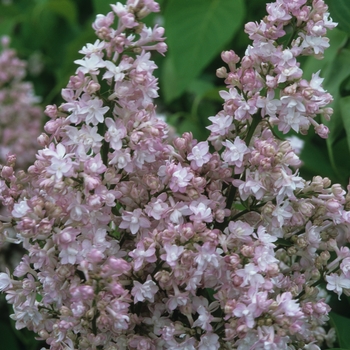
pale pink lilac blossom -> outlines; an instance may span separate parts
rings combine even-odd
[[[8,216],[1,219],[1,241],[11,241],[7,230],[16,230],[17,238],[28,251],[14,272],[0,275],[0,288],[13,308],[17,328],[27,327],[45,341],[51,350],[104,348],[109,349],[239,349],[269,349],[320,348],[324,342],[334,343],[334,334],[325,330],[330,309],[325,302],[326,291],[318,285],[325,281],[327,291],[350,295],[348,282],[350,250],[343,246],[350,241],[348,209],[350,198],[339,185],[332,185],[329,179],[316,176],[310,181],[304,180],[298,172],[301,162],[290,142],[277,139],[272,131],[273,126],[286,134],[290,129],[304,134],[311,125],[324,138],[328,131],[314,119],[318,113],[331,114],[326,106],[333,99],[323,88],[319,72],[306,82],[298,60],[300,55],[315,55],[320,58],[327,43],[326,30],[334,27],[323,0],[315,0],[312,7],[303,0],[278,0],[267,5],[268,15],[259,23],[247,23],[246,30],[252,42],[241,60],[233,51],[224,52],[221,56],[230,69],[218,69],[218,76],[225,79],[227,90],[220,92],[224,109],[210,119],[208,140],[197,142],[189,132],[168,140],[168,126],[156,116],[153,99],[159,95],[150,51],[166,52],[162,27],[149,28],[139,20],[160,7],[152,0],[128,0],[126,5],[114,4],[108,15],[98,15],[93,25],[99,40],[84,46],[76,73],[62,92],[63,102],[60,107],[48,106],[45,111],[50,118],[45,127],[47,141],[27,173],[14,173],[15,158],[9,157],[1,172],[0,199],[8,208]],[[294,38],[288,47],[275,41],[285,35],[284,28],[294,21]]]
[[[9,47],[10,41],[10,37],[4,36],[1,38],[2,50],[0,53],[0,136],[1,143],[0,152],[0,159],[2,163],[6,163],[6,158],[8,154],[15,154],[17,158],[16,164],[17,168],[24,169],[35,160],[35,154],[39,146],[37,139],[41,131],[41,119],[43,116],[43,111],[39,105],[40,99],[35,94],[33,84],[24,80],[27,73],[27,62],[18,58],[17,52]]]

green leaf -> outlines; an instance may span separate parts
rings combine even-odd
[[[329,314],[332,326],[334,327],[336,332],[338,341],[340,346],[345,349],[350,349],[350,331],[349,333],[350,325],[350,318],[345,317],[340,315],[333,312]]]
[[[341,98],[339,101],[341,115],[345,128],[346,135],[347,139],[348,147],[350,150],[350,96],[348,96]]]
[[[327,144],[329,156],[334,170],[337,174],[340,181],[344,182],[349,175],[350,168],[349,165],[344,163],[344,157],[349,156],[349,151],[348,147],[343,148],[343,141],[346,137],[346,134],[344,130],[343,118],[341,116],[341,112],[339,103],[340,95],[340,88],[342,84],[350,75],[349,67],[350,57],[350,49],[342,49],[335,57],[332,63],[331,63],[326,67],[325,74],[324,86],[333,97],[334,101],[330,106],[335,110],[330,121],[323,120],[323,123],[329,127],[330,131],[329,137],[327,139]]]
[[[335,0],[331,1],[328,1],[327,3],[329,7],[329,11],[333,20],[339,24],[339,29],[343,30],[344,31],[350,35],[350,24],[349,20],[350,16],[350,1],[348,0]]]
[[[210,91],[214,88],[214,85],[210,82],[203,79],[195,79],[190,83],[188,88],[188,92],[192,93],[202,98],[203,97]]]
[[[104,15],[112,11],[110,4],[115,4],[116,2],[117,1],[105,0],[93,0],[94,12],[97,14],[102,14]],[[126,0],[119,0],[118,2],[125,4]]]
[[[236,202],[235,202],[233,206],[234,206],[234,209],[242,211],[246,209],[245,206],[240,203]]]
[[[169,0],[164,15],[167,40],[169,48],[168,58],[172,63],[174,74],[173,78],[177,81],[170,83],[177,88],[166,88],[165,95],[166,100],[170,101],[179,96],[185,91],[189,84],[224,47],[224,46],[234,35],[241,26],[245,15],[245,5],[243,0]],[[164,86],[169,80],[167,75],[163,81]]]
[[[337,176],[333,170],[329,160],[327,156],[327,148],[323,149],[317,145],[311,142],[307,142],[303,148],[301,154],[301,159],[303,160],[302,173],[304,177],[306,171],[308,175],[311,175],[307,177],[312,177],[316,174],[323,177],[328,177],[333,179]]]
[[[2,321],[1,320],[0,325],[1,346],[4,349],[16,350],[20,350],[19,349],[18,343],[14,334],[11,328],[7,322]]]
[[[161,87],[160,92],[163,96],[164,93],[164,99],[168,102],[169,102],[175,97],[179,95],[177,92],[179,91],[183,91],[183,88],[180,86],[181,82],[177,77],[175,68],[174,63],[171,56],[169,54],[164,61],[163,66],[163,73],[161,77]]]
[[[63,18],[74,27],[76,25],[77,21],[77,10],[74,4],[71,0],[50,0],[46,7],[57,15]]]
[[[176,129],[176,132],[181,135],[185,132],[191,131],[195,139],[203,139],[202,135],[203,133],[203,128],[201,124],[196,120],[193,120],[192,116],[188,116],[187,118],[183,120],[177,125],[175,125]]]
[[[12,18],[7,18],[9,19],[4,19],[0,21],[0,36],[6,35],[10,35],[14,28],[16,23]]]

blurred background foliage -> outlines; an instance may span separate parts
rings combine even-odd
[[[160,97],[156,102],[158,106],[158,113],[166,116],[168,121],[180,135],[183,131],[191,131],[197,139],[202,140],[208,136],[208,117],[214,115],[221,109],[222,101],[218,92],[224,88],[223,80],[216,78],[216,69],[224,65],[220,57],[221,50],[233,49],[241,58],[250,42],[244,31],[244,23],[251,21],[258,21],[265,16],[266,0],[160,0],[161,13],[152,15],[147,19],[147,24],[152,25],[158,23],[166,28],[167,43],[170,48],[165,58],[160,55],[153,57],[159,68],[156,73],[160,84]],[[28,61],[28,74],[27,79],[33,82],[36,94],[42,98],[42,105],[61,103],[60,90],[65,87],[71,75],[75,72],[76,66],[73,61],[81,57],[78,52],[85,44],[96,40],[91,24],[97,14],[109,12],[111,0],[0,0],[0,36],[7,35],[11,38],[11,47],[16,49],[20,58]],[[305,136],[300,136],[305,142],[301,155],[304,164],[300,172],[307,180],[316,175],[327,176],[334,182],[347,186],[350,173],[350,0],[326,0],[332,18],[339,23],[338,27],[329,33],[331,47],[326,51],[324,60],[306,58],[300,63],[307,79],[320,69],[325,88],[335,97],[332,106],[334,114],[330,122],[323,121],[331,130],[328,140],[323,140],[311,132]],[[0,318],[1,349],[17,350],[22,349],[33,350],[42,348],[27,331],[15,332],[13,323],[8,321],[8,313],[6,304],[1,302]],[[344,349],[350,349],[350,302],[348,297],[343,297],[341,302],[331,300],[335,311],[332,315],[331,322],[335,326],[339,341],[336,345]]]

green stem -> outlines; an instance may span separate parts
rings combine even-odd
[[[259,112],[259,114],[255,114],[252,118],[252,123],[251,123],[246,137],[244,141],[249,148],[249,144],[254,133],[256,128],[261,121],[262,119]],[[260,112],[260,111],[261,110],[257,111]]]

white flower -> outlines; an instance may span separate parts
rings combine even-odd
[[[125,75],[123,72],[124,71],[128,69],[132,66],[131,64],[124,61],[121,61],[119,65],[117,67],[113,62],[109,61],[105,61],[105,66],[107,70],[105,74],[103,75],[103,79],[107,79],[114,78],[114,82],[121,81],[122,81]]]
[[[94,44],[88,43],[78,52],[85,55],[90,55],[95,54],[99,56],[103,49],[104,49],[105,43],[104,41],[100,42],[100,40],[96,40]]]
[[[201,337],[201,340],[198,346],[198,349],[201,350],[216,350],[220,348],[219,337],[219,336],[213,333],[209,333],[209,332],[205,334],[204,333]]]
[[[147,280],[144,284],[142,284],[138,281],[134,281],[134,286],[131,292],[131,293],[134,297],[134,301],[135,305],[138,301],[142,302],[145,300],[147,300],[151,302],[154,302],[154,297],[157,292],[159,289],[155,282],[152,280],[150,275],[148,275]]]
[[[321,54],[323,54],[324,50],[330,46],[329,43],[329,38],[323,37],[319,37],[309,36],[302,33],[299,35],[304,39],[302,43],[301,47],[306,49],[311,48],[314,52],[316,55]]]
[[[8,274],[3,272],[1,273],[0,274],[0,291],[4,291],[5,289],[11,285],[11,280]]]
[[[165,244],[164,247],[166,254],[163,254],[159,257],[164,260],[168,263],[169,266],[174,267],[175,267],[178,262],[179,258],[183,252],[184,251],[184,247],[175,245]]]
[[[190,165],[194,168],[192,169],[197,169],[209,161],[211,156],[209,153],[209,145],[207,141],[203,142],[201,142],[197,144],[197,145],[193,147],[191,152],[188,156],[187,159],[192,161]]]
[[[93,98],[95,99],[88,100],[86,106],[82,107],[80,113],[85,114],[86,112],[86,122],[87,124],[92,123],[90,124],[96,125],[103,122],[104,120],[104,114],[109,110],[108,106],[103,107],[103,101],[98,98]]]
[[[248,152],[248,148],[244,141],[239,138],[241,137],[237,136],[233,144],[230,140],[225,140],[227,141],[223,142],[222,143],[226,148],[222,155],[223,160],[229,164],[230,165],[236,165],[237,167],[241,167],[243,163],[243,159],[245,154]]]
[[[331,275],[327,276],[326,277],[326,281],[329,283],[326,285],[326,289],[329,290],[333,291],[338,294],[338,298],[340,301],[340,297],[342,293],[343,289],[350,289],[350,280],[342,273],[339,275],[332,273]]]
[[[27,199],[23,200],[18,203],[14,204],[14,208],[12,211],[11,215],[17,218],[20,218],[26,215],[30,209],[30,208],[27,204]]]
[[[76,60],[73,62],[81,66],[77,69],[83,72],[85,74],[89,73],[92,74],[97,74],[99,73],[98,68],[101,68],[105,66],[103,61],[100,56],[97,55],[97,54],[93,54],[89,57],[83,57],[85,58],[78,60]]]

